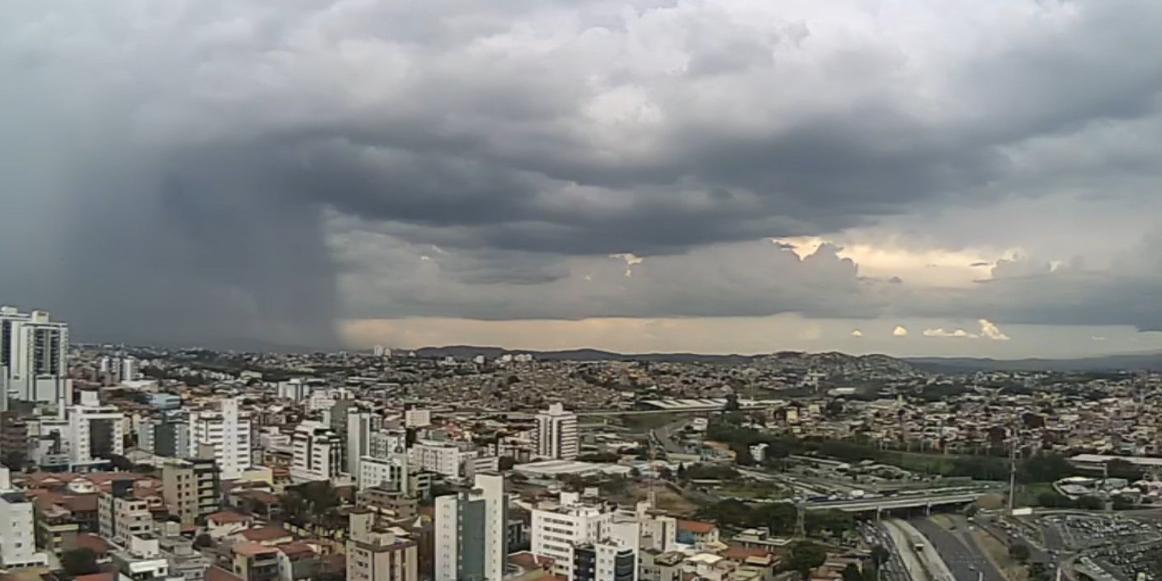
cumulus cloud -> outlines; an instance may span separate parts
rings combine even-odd
[[[985,319],[980,319],[977,321],[980,328],[978,333],[969,332],[962,328],[957,328],[950,331],[941,327],[926,329],[921,333],[926,337],[943,338],[966,339],[985,339],[997,341],[1007,341],[1011,338],[1001,331],[997,325]]]
[[[909,333],[908,329],[903,326],[897,325],[893,330],[892,335],[896,337],[906,337]]]
[[[850,335],[853,337],[860,338],[858,337],[863,337],[863,332],[859,329],[855,329],[851,331]]]
[[[980,335],[985,338],[996,341],[1007,341],[1011,338],[1000,330],[997,325],[985,319],[980,319],[978,322],[980,326]]]

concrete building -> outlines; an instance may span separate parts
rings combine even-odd
[[[473,450],[466,450],[456,444],[445,442],[424,441],[415,443],[408,451],[410,463],[413,469],[434,472],[449,478],[460,479],[463,475],[464,464],[466,460],[477,456],[477,452]]]
[[[188,456],[190,452],[190,423],[188,417],[184,414],[168,414],[159,422],[153,424],[153,453],[159,456],[178,458]]]
[[[170,580],[169,572],[170,564],[161,552],[157,536],[148,533],[129,536],[128,542],[124,548],[111,551],[110,555],[114,568],[119,572],[119,578],[133,581]]]
[[[68,377],[68,325],[62,322],[50,320],[50,314],[44,311],[21,313],[14,307],[0,305],[0,388],[0,409],[7,410],[9,397],[23,401],[52,403],[62,408],[72,402],[71,381]]]
[[[182,524],[186,526],[193,525],[198,516],[205,516],[216,512],[220,505],[220,482],[215,461],[211,459],[174,459],[162,465],[162,494],[168,511],[180,518]]]
[[[34,506],[22,492],[16,491],[11,484],[8,467],[0,466],[0,523],[4,523],[0,528],[0,568],[13,569],[47,565],[48,557],[44,552],[38,552],[34,524]]]
[[[232,547],[233,557],[231,564],[232,573],[246,581],[277,581],[281,579],[280,568],[279,549],[255,542],[243,541],[237,543]]]
[[[579,444],[576,414],[565,410],[561,403],[550,404],[549,409],[536,414],[537,427],[534,437],[534,442],[538,456],[551,459],[575,459],[579,452]]]
[[[121,364],[121,382],[129,382],[141,380],[140,362],[136,357],[130,356],[122,359]]]
[[[506,525],[508,505],[503,476],[496,474],[478,474],[473,490],[455,495],[440,496],[436,499],[435,514],[435,581],[499,581],[503,578],[507,553],[506,540]]]
[[[210,447],[221,471],[221,478],[231,480],[239,478],[243,472],[251,467],[251,422],[249,413],[240,410],[240,398],[228,398],[221,401],[219,410],[207,410],[191,412],[189,418],[189,457],[197,457],[199,446],[204,445]]]
[[[417,544],[392,532],[375,528],[375,514],[368,510],[350,512],[349,519],[350,536],[346,542],[346,579],[353,581],[419,581],[419,562]]]
[[[291,400],[297,402],[305,400],[311,397],[313,386],[300,378],[294,378],[287,381],[282,381],[277,384],[277,393],[279,398]]]
[[[160,554],[168,561],[171,578],[180,578],[184,581],[203,581],[211,562],[209,558],[193,548],[193,542],[183,537],[177,536],[159,537]]]
[[[316,421],[304,421],[297,426],[292,436],[293,457],[290,471],[291,479],[297,482],[330,480],[341,475],[342,441],[328,426]]]
[[[386,459],[399,449],[407,449],[407,435],[405,431],[399,430],[381,430],[372,433],[370,437],[368,453],[365,455],[380,459]]]
[[[417,429],[427,427],[431,425],[431,411],[426,409],[410,409],[405,411],[405,427]]]
[[[155,453],[155,428],[160,422],[159,420],[151,417],[140,417],[136,422],[135,434],[136,438],[136,448],[151,453]]]
[[[372,434],[383,429],[383,416],[365,411],[349,408],[346,423],[345,459],[346,473],[356,477],[361,473],[359,465],[362,458],[370,454]]]
[[[97,391],[82,391],[80,404],[68,408],[69,433],[69,447],[70,465],[81,466],[98,462],[107,462],[115,455],[124,455],[123,432],[124,414],[115,406],[101,406]]]
[[[116,480],[111,483],[111,491],[98,493],[98,518],[100,535],[118,545],[127,546],[132,536],[148,535],[153,532],[153,520],[147,501],[135,498],[132,493],[133,480]]]
[[[637,567],[637,553],[642,534],[642,528],[636,515],[616,513],[613,506],[598,502],[583,502],[578,493],[563,492],[558,503],[537,507],[532,512],[531,553],[554,559],[553,573],[572,579],[578,566],[584,578],[607,581],[622,578],[616,576],[616,571],[624,569],[613,566],[625,559],[622,555],[628,552],[632,557],[635,580]],[[585,547],[584,555],[576,555],[577,547]]]
[[[361,459],[357,482],[358,490],[362,491],[368,488],[375,487],[407,494],[409,490],[409,478],[408,455],[401,450],[387,459],[380,459],[367,456]]]

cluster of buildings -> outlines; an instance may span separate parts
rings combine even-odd
[[[0,570],[64,568],[61,555],[82,550],[94,554],[101,574],[134,579],[289,581],[312,579],[402,580],[741,581],[775,579],[786,545],[757,529],[719,538],[718,525],[660,509],[653,496],[613,495],[586,482],[654,479],[678,469],[678,462],[717,462],[709,445],[689,450],[664,430],[647,436],[585,422],[606,412],[681,413],[691,437],[701,438],[709,423],[693,415],[737,410],[752,427],[795,436],[875,442],[884,447],[968,454],[1009,446],[1121,455],[1158,453],[1162,382],[1151,376],[1109,376],[1080,382],[1047,374],[1001,374],[949,377],[924,374],[890,358],[792,354],[727,361],[540,361],[527,354],[431,358],[379,347],[368,353],[268,354],[69,345],[69,327],[46,313],[0,307],[0,463],[0,523]],[[749,449],[752,460],[763,464],[768,447],[760,443]],[[670,457],[658,463],[655,446]]]

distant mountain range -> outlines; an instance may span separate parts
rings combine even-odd
[[[461,346],[428,347],[415,350],[416,356],[437,358],[450,356],[459,359],[467,359],[480,355],[491,359],[506,354],[528,353],[540,360],[579,361],[625,361],[765,365],[805,369],[841,366],[851,369],[888,369],[904,372],[914,371],[912,365],[904,360],[876,354],[858,356],[835,352],[811,353],[788,351],[766,354],[751,355],[727,354],[663,353],[627,354],[591,349],[553,351],[513,350],[496,347]]]
[[[949,373],[979,371],[1056,371],[1061,372],[1078,371],[1162,371],[1162,353],[1142,353],[1068,359],[1054,359],[1034,358],[1010,360],[1003,360],[984,358],[948,358],[940,357],[904,358],[907,362],[924,371]]]
[[[450,356],[459,359],[467,359],[480,355],[491,359],[506,354],[528,353],[541,360],[574,361],[630,361],[727,364],[751,364],[783,360],[800,366],[850,364],[870,367],[906,369],[910,367],[924,371],[942,373],[958,373],[980,371],[1099,371],[1132,370],[1162,371],[1162,353],[1131,354],[1071,359],[1050,359],[1036,358],[1009,360],[981,358],[929,357],[896,358],[884,355],[869,355],[857,356],[834,352],[820,353],[784,352],[757,355],[676,353],[625,354],[594,349],[585,349],[550,351],[516,350],[492,347],[457,345],[453,346],[419,348],[415,350],[416,356],[437,358]]]

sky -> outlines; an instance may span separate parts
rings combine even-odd
[[[1011,358],[1162,351],[1162,62],[1162,4],[1151,0],[832,0],[509,0],[504,2],[357,0],[8,0],[0,24],[0,303],[46,309],[69,321],[76,339],[233,347],[310,348],[484,344],[526,349],[593,347],[626,351],[765,352],[788,349]]]

